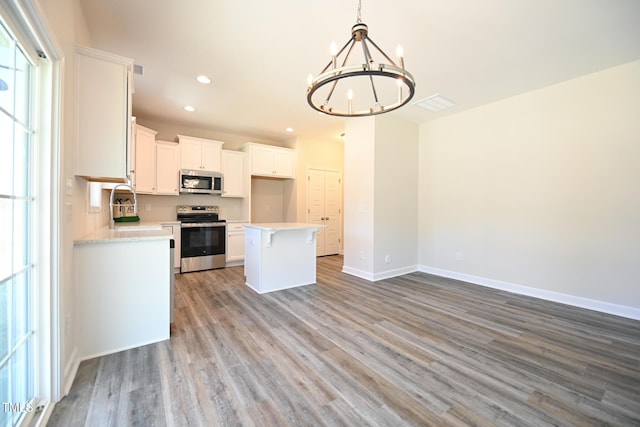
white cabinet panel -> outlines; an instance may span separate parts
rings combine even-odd
[[[181,135],[178,135],[180,147],[181,169],[199,170],[217,172],[221,172],[221,154],[223,142]]]
[[[244,224],[238,223],[228,223],[227,226],[226,259],[227,263],[242,261],[244,258],[245,233]]]
[[[192,141],[187,139],[180,138],[181,164],[181,169],[200,170],[202,169],[202,144],[196,141]]]
[[[135,125],[134,133],[135,159],[135,166],[133,170],[132,178],[134,187],[139,194],[152,194],[155,192],[156,178],[156,160],[155,139],[157,132],[139,125]]]
[[[221,166],[223,177],[223,190],[222,197],[244,197],[244,152],[226,150],[222,150]]]
[[[174,241],[174,270],[179,271],[181,263],[181,228],[179,223],[164,223],[166,224],[161,224],[163,229],[168,231],[172,233]]]
[[[178,144],[168,142],[158,141],[155,146],[156,154],[156,189],[155,194],[164,195],[179,195],[179,170],[180,166],[179,162],[180,156]]]
[[[251,175],[291,179],[295,178],[295,154],[294,150],[285,148],[253,143],[246,143],[242,150],[248,151],[250,158],[250,171]]]
[[[98,180],[117,182],[124,182],[128,176],[127,151],[131,136],[131,110],[132,60],[90,48],[76,46],[76,67],[76,105],[77,117],[76,140],[76,175]]]
[[[168,268],[161,268],[169,265],[169,247],[168,240],[141,240],[136,241],[104,242],[82,244],[74,246],[74,265],[77,284],[78,330],[78,359],[86,359],[170,339],[170,279]]]

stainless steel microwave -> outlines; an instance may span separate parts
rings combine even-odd
[[[208,194],[221,195],[223,187],[223,175],[219,172],[211,172],[196,170],[190,170],[182,169],[180,172],[180,193],[201,194]]]

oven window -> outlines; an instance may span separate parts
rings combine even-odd
[[[221,226],[209,227],[190,227],[181,229],[181,258],[225,254],[225,227]]]
[[[197,189],[212,190],[212,183],[213,177],[201,176],[185,175],[180,176],[182,180],[181,184],[182,188],[187,189]]]

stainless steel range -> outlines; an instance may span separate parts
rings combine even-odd
[[[177,209],[177,220],[181,221],[181,273],[205,270],[225,267],[226,259],[225,251],[226,221],[219,218],[219,206],[199,206],[179,205]]]

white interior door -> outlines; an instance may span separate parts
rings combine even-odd
[[[339,172],[331,171],[325,171],[324,213],[325,218],[324,255],[337,254],[340,252],[341,233],[341,179]]]
[[[326,226],[317,233],[317,256],[336,254],[340,253],[341,231],[341,181],[340,172],[311,169],[308,172],[308,180],[307,201],[308,211],[307,222],[313,224]]]
[[[308,200],[307,204],[308,208],[307,222],[316,225],[324,225],[324,179],[324,171],[318,170],[309,170],[308,177],[308,187],[307,192],[308,196]],[[320,229],[316,236],[316,242],[317,246],[316,251],[316,255],[319,256],[325,255],[324,251],[325,231],[324,229]]]

